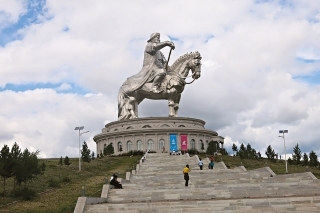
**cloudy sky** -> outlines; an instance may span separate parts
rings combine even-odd
[[[81,136],[81,141],[86,140],[90,149],[95,150],[94,135],[98,134],[106,123],[117,120],[117,94],[119,88],[126,78],[139,72],[142,66],[144,48],[151,33],[160,32],[162,41],[169,40],[175,43],[176,47],[171,56],[170,64],[182,54],[192,51],[199,51],[202,56],[202,67],[201,78],[186,87],[181,99],[179,116],[199,118],[206,121],[205,127],[216,131],[225,138],[225,146],[230,153],[232,144],[250,143],[252,147],[263,153],[269,144],[280,154],[283,154],[283,139],[278,137],[280,128],[290,130],[285,136],[288,153],[292,153],[293,146],[298,143],[302,151],[307,153],[313,150],[320,155],[320,17],[320,5],[318,0],[236,0],[216,0],[200,1],[196,0],[156,1],[141,0],[133,1],[82,1],[0,0],[0,147],[17,142],[23,149],[40,150],[41,157],[78,156],[78,132],[73,129],[77,126],[85,126],[84,131],[91,131]],[[168,115],[167,100],[155,101],[145,100],[139,107],[140,117]],[[162,50],[167,57],[169,51],[168,47]]]

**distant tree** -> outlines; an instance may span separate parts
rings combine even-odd
[[[289,165],[293,165],[294,164],[293,160],[289,157],[287,161],[289,164]]]
[[[68,165],[67,166],[71,164],[69,160],[69,157],[67,155],[64,159],[64,165]]]
[[[42,174],[43,174],[46,168],[46,165],[43,161],[40,166],[41,175]]]
[[[232,147],[233,153],[234,156],[236,151],[237,154],[238,151],[237,146],[233,143]]]
[[[100,149],[100,153],[99,157],[102,158],[104,157],[103,153]]]
[[[293,148],[293,152],[292,159],[295,165],[299,165],[301,162],[301,160],[302,156],[301,151],[298,144]]]
[[[308,166],[309,164],[308,156],[305,152],[303,155],[303,164],[304,166]]]
[[[91,155],[90,157],[91,151],[88,147],[86,142],[84,141],[83,145],[82,146],[81,155],[81,159],[85,162],[90,162],[91,160]]]
[[[105,151],[104,155],[109,155],[114,154],[114,150],[113,143],[108,144],[105,148]],[[122,146],[120,146],[121,151],[119,150],[121,153],[122,151]]]
[[[0,152],[0,175],[3,179],[3,195],[5,196],[6,183],[6,179],[12,176],[13,176],[13,168],[14,164],[13,160],[12,155],[8,146],[6,145],[4,145]]]
[[[107,146],[104,146],[103,151],[103,155],[107,155],[108,149],[107,151]]]
[[[270,144],[267,148],[266,152],[265,150],[265,154],[266,154],[268,159],[271,161],[275,162],[275,156],[276,156],[275,152],[272,148]]]
[[[61,159],[60,157],[58,165],[63,165],[63,159],[61,155]]]
[[[240,145],[240,148],[238,152],[238,156],[242,159],[245,159],[247,156],[247,150],[243,143]]]
[[[207,148],[206,153],[212,155],[217,151],[216,142],[212,140],[213,141],[210,141]]]
[[[309,165],[312,167],[317,167],[319,165],[318,158],[318,157],[314,151],[311,151],[309,154]]]
[[[263,158],[261,157],[261,153],[259,151],[257,154],[258,159],[259,159]]]
[[[19,169],[19,159],[21,158],[22,154],[21,150],[18,144],[15,142],[11,149],[11,153],[13,162],[13,174],[15,174],[19,172],[20,171],[16,171]],[[13,175],[14,179],[13,184],[14,182],[14,192],[16,188],[16,177],[17,176]]]
[[[16,187],[16,183],[20,185],[22,182],[26,184],[27,182],[32,180],[36,175],[43,173],[45,169],[45,163],[39,164],[38,157],[39,151],[34,152],[30,152],[26,148],[22,153],[18,144],[15,142],[11,149],[11,152],[9,152],[9,147],[5,144],[0,153],[0,174],[3,178],[4,190],[3,194],[5,195],[5,182],[8,177],[13,177],[14,192]]]
[[[249,159],[255,159],[257,158],[257,154],[255,148],[254,150],[248,142],[246,150],[246,158]]]
[[[218,151],[223,155],[228,155],[228,153],[225,148],[222,148]]]
[[[22,154],[20,159],[19,160],[17,165],[15,165],[19,168],[15,171],[15,176],[18,184],[25,183],[25,184],[29,181],[30,181],[36,176],[42,173],[42,169],[40,164],[39,166],[39,161],[37,157],[39,155],[39,151],[38,150],[35,152],[31,152],[27,149],[25,149]]]
[[[91,159],[94,160],[95,158],[95,154],[92,150],[91,157]]]

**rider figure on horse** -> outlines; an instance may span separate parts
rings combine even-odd
[[[166,65],[166,60],[163,54],[160,50],[165,47],[168,46],[174,49],[175,47],[174,43],[169,41],[161,42],[160,41],[160,33],[152,33],[149,40],[147,41],[148,43],[145,49],[144,56],[143,67],[141,71],[142,72],[144,71],[147,78],[146,82],[153,82],[152,88],[152,92],[157,93],[163,92],[160,88],[161,84],[163,80],[166,75],[167,68]]]
[[[147,41],[148,43],[145,49],[144,54],[143,66],[140,72],[128,78],[126,82],[122,86],[122,91],[127,94],[136,91],[142,87],[146,83],[152,82],[152,86],[149,92],[158,93],[162,92],[160,89],[161,84],[166,75],[167,70],[166,64],[166,60],[164,56],[160,50],[165,47],[168,46],[174,49],[175,47],[174,43],[169,41],[160,42],[160,33],[152,33],[149,40]]]

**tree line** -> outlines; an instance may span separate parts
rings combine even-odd
[[[46,166],[43,161],[40,165],[38,158],[39,152],[40,151],[30,152],[27,148],[22,152],[19,145],[15,142],[11,149],[6,145],[4,145],[0,152],[0,175],[2,178],[3,186],[3,190],[2,195],[5,196],[6,194],[6,179],[13,177],[14,181],[13,190],[14,192],[16,189],[16,185],[20,187],[23,182],[26,185],[28,181],[30,181],[39,174],[43,174]]]
[[[305,152],[302,156],[302,153],[299,147],[298,143],[293,149],[292,158],[288,157],[288,163],[291,165],[301,165],[313,167],[316,167],[320,165],[319,163],[317,154],[312,150],[308,156]],[[234,156],[238,156],[242,159],[261,159],[261,154],[251,147],[250,143],[245,147],[243,143],[241,143],[239,151],[235,144],[232,145],[232,149],[234,153]],[[278,155],[271,146],[270,144],[265,151],[265,153],[269,161],[275,162],[278,158]]]

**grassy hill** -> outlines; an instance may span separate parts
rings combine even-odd
[[[85,186],[86,192],[86,196],[99,197],[101,193],[102,186],[105,182],[106,177],[109,179],[111,175],[115,173],[120,177],[124,178],[126,171],[132,170],[139,161],[142,156],[134,156],[132,157],[125,156],[121,157],[105,157],[101,159],[96,159],[89,163],[82,163],[82,171],[78,172],[78,159],[70,159],[71,165],[67,166],[58,166],[59,159],[40,159],[46,163],[46,170],[44,175],[40,175],[26,186],[36,191],[38,194],[32,201],[19,201],[13,204],[9,204],[19,199],[11,197],[0,197],[0,213],[3,212],[25,213],[29,212],[36,213],[72,213],[74,209],[77,199],[80,195],[81,187]],[[279,160],[275,163],[271,163],[267,159],[257,160],[242,160],[237,157],[229,156],[217,156],[214,160],[218,162],[222,160],[231,169],[237,166],[243,165],[249,170],[268,166],[277,174],[285,174],[285,166],[284,161]],[[288,165],[288,173],[306,172],[306,168],[302,166],[294,166]],[[320,170],[316,168],[308,168],[316,177],[320,178]],[[7,180],[7,191],[13,190],[13,179]],[[1,183],[0,192],[4,191]],[[201,155],[202,159],[207,156]]]
[[[27,184],[28,188],[35,190],[39,195],[31,201],[20,201],[11,205],[3,206],[18,200],[17,198],[9,197],[0,197],[0,212],[29,213],[69,213],[73,212],[77,199],[80,195],[82,186],[85,186],[86,196],[90,196],[97,197],[101,195],[102,186],[105,182],[105,177],[110,178],[111,175],[115,173],[120,177],[125,177],[125,172],[136,167],[135,166],[142,156],[136,156],[130,157],[125,156],[121,157],[105,157],[101,159],[96,159],[88,163],[82,163],[82,171],[78,172],[78,159],[70,159],[71,165],[67,166],[62,166],[58,165],[60,159],[41,159],[40,162],[44,161],[46,165],[46,170],[44,174],[40,175],[31,182]],[[8,192],[13,189],[13,180],[12,178],[6,181],[6,191]],[[4,191],[2,183],[0,187],[0,192]]]

